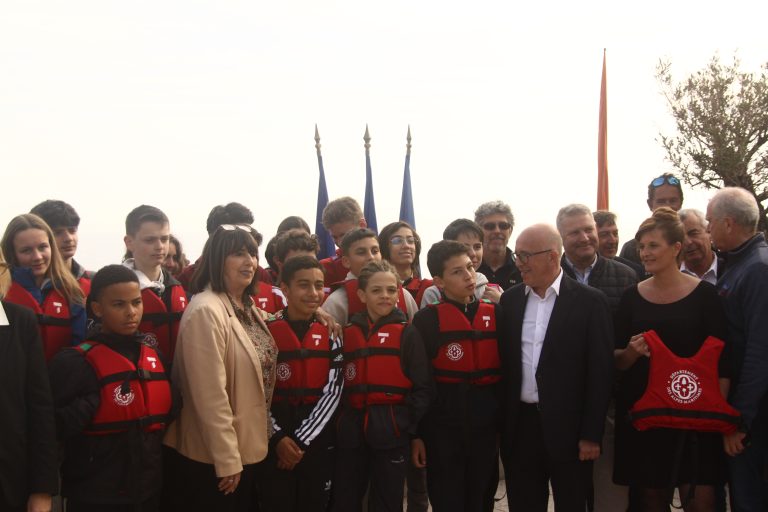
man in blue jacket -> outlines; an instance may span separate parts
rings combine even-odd
[[[721,190],[710,200],[707,210],[708,229],[714,244],[726,257],[727,268],[717,281],[718,292],[723,299],[728,322],[728,342],[730,349],[730,359],[733,366],[729,402],[742,413],[746,429],[724,436],[724,447],[729,456],[731,493],[734,499],[735,511],[768,511],[768,483],[765,478],[768,467],[768,245],[762,232],[757,232],[759,209],[755,197],[743,188],[728,187]]]

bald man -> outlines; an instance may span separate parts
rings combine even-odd
[[[600,455],[605,417],[610,397],[613,371],[613,328],[607,297],[602,293],[563,274],[560,263],[563,250],[560,235],[553,226],[538,224],[524,230],[517,238],[514,255],[523,281],[502,294],[503,323],[500,328],[500,352],[505,379],[507,403],[502,438],[502,458],[505,469],[509,511],[546,512],[548,503],[548,483],[551,484],[558,511],[584,511],[591,484],[592,461]]]

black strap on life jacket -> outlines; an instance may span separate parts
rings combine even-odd
[[[319,350],[303,348],[287,351],[280,351],[278,355],[278,362],[308,358],[310,357],[315,358],[331,357],[334,353],[332,351],[324,350]]]
[[[67,318],[54,317],[50,315],[44,314],[37,314],[37,319],[39,324],[42,325],[54,326],[63,327],[67,327],[71,325],[71,320]]]
[[[161,423],[168,424],[169,416],[167,413],[162,415],[150,415],[139,418],[135,420],[120,421],[114,422],[102,423],[95,425],[90,425],[87,429],[88,432],[99,432],[117,430],[124,430],[134,428],[141,430],[153,424]]]
[[[491,375],[500,375],[501,371],[500,368],[488,368],[469,372],[454,370],[449,370],[433,368],[433,374],[436,376],[440,376],[460,379],[468,381],[478,378]]]
[[[351,360],[358,359],[370,356],[400,356],[400,350],[397,348],[387,348],[381,347],[370,346],[361,348],[345,354],[346,358]]]
[[[439,333],[438,338],[439,342],[439,346],[442,346],[452,342],[467,340],[476,340],[493,338],[497,338],[497,331],[462,330],[460,331],[451,331],[443,333]]]

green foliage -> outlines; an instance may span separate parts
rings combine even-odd
[[[761,215],[760,229],[768,229],[768,220],[762,203],[768,199],[768,64],[763,65],[759,75],[739,71],[740,61],[735,56],[731,65],[723,65],[716,54],[706,67],[678,83],[673,82],[670,61],[660,61],[657,67],[656,77],[676,123],[677,133],[669,136],[660,133],[662,143],[672,164],[680,171],[684,180],[692,186],[703,186],[707,188],[719,188],[723,186],[739,186],[751,191],[758,201]]]

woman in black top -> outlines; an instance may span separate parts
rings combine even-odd
[[[630,288],[622,296],[616,318],[616,367],[621,371],[616,402],[616,425],[614,482],[637,489],[643,510],[667,510],[672,488],[679,488],[685,510],[714,510],[714,485],[722,483],[723,453],[721,435],[663,428],[638,431],[632,425],[626,414],[645,392],[649,371],[649,350],[643,332],[653,329],[672,352],[681,357],[693,357],[709,335],[725,340],[725,317],[714,286],[679,271],[679,260],[684,234],[683,227],[676,213],[668,208],[660,208],[642,224],[636,236],[645,270],[654,276]],[[727,389],[725,366],[722,357],[719,364],[721,388]],[[695,486],[694,498],[687,498],[691,485]]]

